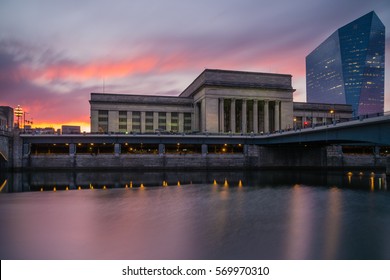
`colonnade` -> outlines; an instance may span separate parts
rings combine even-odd
[[[267,133],[271,131],[276,131],[280,130],[280,124],[281,120],[280,115],[280,110],[281,102],[278,100],[268,100],[246,99],[239,99],[231,98],[233,99],[219,98],[219,132],[244,133]]]

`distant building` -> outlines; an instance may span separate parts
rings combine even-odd
[[[91,93],[90,105],[91,115],[91,132],[109,133],[111,132],[118,133],[195,132],[226,133],[264,133],[286,129],[291,129],[293,125],[293,94],[294,90],[291,83],[291,75],[252,72],[205,69],[178,97],[142,95],[131,95]]]
[[[29,134],[39,134],[37,135],[46,134],[60,134],[58,129],[57,132],[55,129],[51,127],[41,128],[32,128],[31,125],[25,125],[24,128],[24,133]]]
[[[63,135],[64,134],[79,134],[81,133],[81,129],[80,126],[74,126],[66,125],[62,125],[61,130]]]
[[[0,106],[0,131],[10,131],[13,129],[14,125],[14,109],[8,106]]]
[[[347,104],[331,104],[317,103],[293,102],[294,120],[293,118],[295,128],[313,127],[317,126],[348,121],[352,118],[352,106]]]
[[[313,103],[344,104],[351,104],[354,116],[384,112],[384,82],[385,60],[385,27],[375,12],[371,12],[340,28],[335,32],[306,57],[306,73],[307,101]]]

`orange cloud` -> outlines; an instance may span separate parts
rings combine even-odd
[[[145,56],[129,60],[117,61],[95,62],[96,63],[83,64],[67,63],[51,65],[44,69],[42,71],[39,76],[46,80],[63,79],[85,80],[93,78],[110,77],[122,77],[130,74],[139,73],[145,73],[154,69],[158,63],[158,58],[154,56]]]

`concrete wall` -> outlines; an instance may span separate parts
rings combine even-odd
[[[321,167],[326,165],[326,153],[324,148],[320,147],[300,145],[295,146],[291,145],[291,146],[263,147],[253,146],[248,150],[247,165],[260,168],[263,167]]]
[[[221,155],[210,154],[205,156],[200,154],[192,155],[121,155],[117,156],[113,155],[101,154],[99,155],[77,155],[73,156],[65,155],[31,155],[23,159],[24,166],[28,168],[45,169],[71,169],[75,168],[80,169],[110,169],[114,168],[123,169],[178,169],[182,170],[189,169],[196,169],[221,168],[225,169],[242,168],[245,166],[245,158],[243,154]]]
[[[382,157],[366,155],[357,156],[341,154],[335,147],[305,146],[294,146],[262,147],[254,145],[248,145],[242,154],[189,154],[175,155],[171,154],[157,155],[131,155],[127,154],[113,155],[115,154],[81,155],[25,155],[23,158],[23,167],[37,169],[146,169],[150,170],[167,169],[187,170],[196,169],[231,169],[291,167],[314,168],[339,168],[358,167],[389,168],[389,161],[388,157]]]
[[[0,135],[0,169],[7,168],[8,168],[10,159],[10,146],[12,143],[11,138],[8,136],[4,135]]]

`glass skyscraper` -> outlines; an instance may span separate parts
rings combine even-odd
[[[384,112],[384,76],[385,54],[385,27],[374,11],[369,13],[342,27],[336,31],[313,51],[306,58],[306,78],[307,102],[337,104],[348,104],[352,105],[354,116]]]

